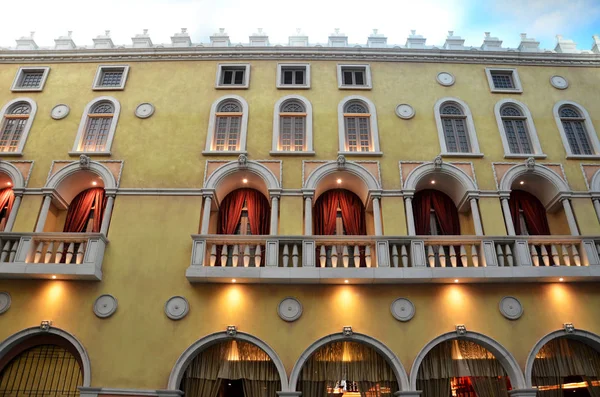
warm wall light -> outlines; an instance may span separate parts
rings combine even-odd
[[[56,279],[57,278],[56,275],[52,275],[52,279]]]
[[[520,181],[520,185],[524,185],[524,181]]]
[[[93,186],[96,186],[97,184],[96,180],[95,182],[94,180],[92,183]]]
[[[342,179],[338,178],[337,181],[338,184],[341,184],[342,183]]]
[[[454,282],[457,283],[460,281],[457,279],[455,279]]]
[[[560,277],[562,278],[559,278],[559,281],[562,282],[564,281],[564,278]]]
[[[236,279],[232,279],[232,281],[231,279],[232,283],[236,283]]]
[[[245,184],[248,183],[248,179],[246,178],[245,178],[241,181]]]
[[[12,186],[12,184],[10,181],[6,183],[8,186]]]
[[[346,279],[346,280],[343,281],[346,283],[348,283],[350,281]]]
[[[431,184],[435,184],[436,182],[437,181],[433,180],[432,179]]]

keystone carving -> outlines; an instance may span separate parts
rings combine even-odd
[[[87,156],[83,154],[80,156],[79,163],[81,168],[84,169],[89,169],[91,160],[90,157]]]

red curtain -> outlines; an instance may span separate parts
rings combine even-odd
[[[234,234],[239,223],[246,195],[244,193],[245,189],[239,189],[234,191],[233,191],[226,196],[221,203],[219,210],[218,234],[225,234],[230,235]]]
[[[342,219],[347,235],[367,235],[366,231],[365,208],[360,198],[350,191],[343,189],[333,189],[322,194],[315,203],[313,211],[313,229],[315,235],[335,235],[336,227],[337,210],[338,206],[341,210]]]
[[[512,190],[510,196],[510,209],[514,227],[517,235],[521,235],[525,232],[521,229],[521,225],[519,217],[520,210],[522,210],[523,214],[528,230],[531,235],[551,235],[546,214],[546,210],[541,202],[533,195],[525,191],[519,190]]]
[[[7,220],[9,216],[14,202],[14,194],[13,190],[10,186],[9,188],[5,188],[0,190],[0,211],[6,207],[7,207],[6,215],[5,216]]]
[[[440,228],[441,235],[461,235],[458,211],[454,203],[451,198],[442,192],[430,189],[426,189],[416,193],[413,200],[413,205],[416,233],[418,235],[428,235],[431,233],[430,226],[431,207],[434,209]]]
[[[339,198],[339,203],[341,211],[342,219],[345,229],[347,235],[367,235],[366,231],[365,210],[362,202],[356,194],[346,190],[341,190]]]
[[[330,190],[323,194],[316,200],[313,211],[313,229],[315,235],[334,235],[336,230],[336,226],[337,210],[339,202],[340,190]]]
[[[106,203],[104,188],[90,188],[80,193],[74,198],[69,206],[64,227],[62,232],[67,232],[80,233],[85,231],[90,215],[94,211],[92,232],[99,233],[101,228],[102,220]]]
[[[250,189],[244,189],[247,190],[246,196],[246,200],[248,212],[248,220],[250,224],[251,233],[254,235],[268,235],[270,226],[270,206],[268,201],[263,194],[256,190]]]
[[[241,216],[244,203],[246,203],[248,211],[248,219],[250,226],[252,235],[265,235],[269,234],[270,206],[268,201],[263,194],[253,189],[245,188],[232,191],[224,198],[219,209],[219,221],[218,234],[234,234],[240,221]]]

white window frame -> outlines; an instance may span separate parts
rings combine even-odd
[[[484,69],[487,77],[490,90],[493,93],[522,93],[523,91],[520,79],[516,68],[489,68],[489,67]],[[492,75],[494,72],[505,73],[510,73],[512,78],[513,83],[515,87],[512,89],[506,89],[496,88],[493,81]]]
[[[277,74],[276,87],[279,89],[310,89],[310,63],[277,63]],[[282,80],[283,78],[283,70],[288,68],[293,69],[297,69],[304,68],[305,74],[304,84],[284,84]]]
[[[124,90],[128,75],[129,69],[129,65],[99,65],[93,82],[92,89],[96,91],[115,91]],[[110,71],[111,69],[114,70],[118,69],[123,71],[122,79],[120,86],[116,86],[110,87],[100,85],[103,73],[106,71]]]
[[[0,152],[0,157],[15,156],[22,156],[24,147],[29,133],[35,117],[37,110],[37,106],[36,102],[29,98],[21,97],[12,100],[5,104],[0,111],[0,128],[2,128],[4,124],[4,117],[7,111],[14,105],[20,102],[25,102],[29,104],[31,109],[29,115],[28,120],[23,129],[19,143],[16,152]]]
[[[472,114],[467,104],[463,101],[454,97],[444,97],[437,101],[434,106],[434,112],[442,156],[445,157],[483,157],[484,155],[480,150]],[[449,152],[447,148],[440,110],[442,105],[448,102],[452,102],[458,105],[462,110],[466,118],[466,123],[468,131],[469,142],[471,149],[471,153],[457,152]]]
[[[339,148],[338,155],[341,154],[351,156],[382,156],[383,154],[380,149],[377,117],[376,108],[372,101],[362,96],[354,95],[346,97],[339,102],[338,107],[338,132]],[[349,101],[361,101],[368,107],[370,115],[370,130],[373,150],[368,152],[352,152],[347,150],[346,145],[346,137],[344,113],[344,108]]]
[[[498,127],[504,150],[504,158],[526,158],[533,157],[542,159],[548,157],[543,153],[532,116],[527,106],[523,103],[511,98],[507,98],[497,102],[494,108],[494,112],[496,117]],[[529,138],[531,142],[534,153],[523,154],[515,153],[511,153],[501,114],[501,108],[506,105],[512,105],[518,108],[523,114],[526,119],[526,125],[528,130]]]
[[[281,98],[275,103],[273,117],[273,135],[271,155],[314,155],[313,142],[312,119],[312,106],[309,100],[302,96],[296,95],[289,95]],[[280,109],[283,103],[289,100],[295,100],[300,102],[304,105],[306,114],[305,121],[305,151],[283,151],[279,150],[280,130],[280,123],[281,119],[280,114]]]
[[[341,89],[368,90],[372,89],[371,70],[369,64],[337,64],[337,70],[338,88]],[[348,68],[349,69],[355,69],[364,68],[365,72],[365,85],[343,85],[343,70]]]
[[[216,89],[249,89],[250,73],[250,64],[228,63],[224,64],[217,64],[217,72],[215,86]],[[237,68],[244,68],[244,84],[236,84],[224,85],[221,83],[223,75],[223,70],[230,67]]]
[[[248,112],[249,108],[246,100],[240,96],[236,95],[227,95],[221,97],[212,103],[210,113],[205,148],[202,154],[207,155],[233,155],[246,154],[247,131],[248,121]],[[243,112],[241,121],[239,141],[239,150],[235,151],[220,151],[212,150],[213,144],[215,137],[215,129],[217,116],[216,115],[218,107],[221,103],[228,100],[234,100],[240,103]]]
[[[586,109],[581,105],[572,101],[563,100],[556,103],[553,108],[553,113],[566,153],[566,159],[600,159],[600,142],[590,116]],[[583,154],[574,154],[571,149],[569,142],[560,117],[559,110],[561,107],[566,105],[574,107],[582,114],[585,119],[584,123],[594,154],[589,155]]]
[[[77,155],[84,154],[94,156],[111,155],[111,149],[113,140],[121,109],[119,101],[115,98],[107,96],[103,96],[95,98],[87,104],[82,115],[74,145],[69,155]],[[112,103],[114,107],[114,111],[106,143],[106,147],[104,151],[83,151],[80,149],[86,130],[88,122],[88,115],[91,108],[98,103],[103,101],[107,101]]]
[[[44,66],[36,66],[34,67],[19,67],[11,88],[11,91],[16,92],[42,92],[50,70],[50,67]],[[41,72],[43,73],[41,81],[40,86],[36,88],[30,87],[20,87],[19,85],[27,72]]]

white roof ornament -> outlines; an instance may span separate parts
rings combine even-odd
[[[143,29],[143,33],[141,34],[137,34],[132,38],[133,48],[146,48],[153,47],[153,44],[148,33],[148,29]]]
[[[294,47],[305,47],[309,45],[308,38],[302,31],[301,28],[297,28],[296,31],[296,35],[290,36],[289,35],[288,41],[288,45]]]
[[[340,33],[340,29],[339,28],[335,28],[333,33],[329,36],[328,41],[328,45],[331,47],[347,47],[348,45],[348,38],[344,33]]]
[[[24,36],[16,40],[17,45],[16,49],[19,50],[36,50],[39,48],[35,42],[33,38],[35,33],[34,31],[30,31],[30,36]]]
[[[577,53],[579,52],[576,47],[576,43],[572,40],[568,39],[564,39],[562,35],[556,35],[557,41],[557,43],[554,50],[558,53]]]
[[[94,44],[94,48],[99,49],[110,49],[115,47],[113,42],[111,38],[110,37],[110,30],[105,30],[105,34],[103,35],[99,35],[95,38],[93,40]]]
[[[250,46],[265,46],[263,47],[269,46],[268,34],[264,33],[262,28],[258,28],[258,32],[252,34],[249,38]]]
[[[485,36],[481,49],[487,51],[502,51],[503,49],[501,45],[502,45],[502,40],[496,37],[491,37],[490,32],[485,32]]]
[[[592,36],[594,43],[591,50],[595,53],[600,53],[600,35],[594,35]]]
[[[407,48],[425,48],[426,43],[426,39],[422,35],[418,35],[416,34],[416,30],[411,30],[411,35],[407,38],[406,45]]]
[[[373,29],[373,33],[368,37],[367,43],[367,47],[374,48],[383,48],[387,47],[387,37],[386,37],[382,34],[378,33],[378,29]]]
[[[65,50],[74,49],[77,47],[72,39],[72,31],[68,31],[67,36],[61,36],[57,39],[53,40],[55,41],[55,49],[58,50]]]
[[[462,50],[464,49],[464,43],[466,41],[459,36],[454,36],[454,31],[448,31],[448,35],[445,43],[443,47],[444,49],[453,50]]]
[[[229,47],[230,45],[229,35],[225,32],[225,28],[219,28],[219,32],[215,33],[211,36],[210,37],[210,42],[212,47]]]
[[[539,47],[540,42],[535,40],[535,38],[528,38],[526,33],[521,33],[521,41],[519,45],[518,50],[522,52],[539,52],[541,51]]]
[[[188,47],[192,45],[191,39],[188,33],[187,32],[187,28],[181,28],[181,32],[179,33],[175,33],[171,38],[172,45],[175,47]]]

